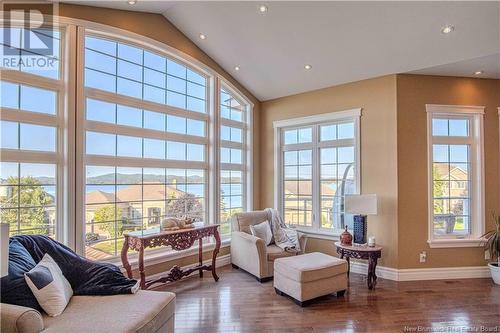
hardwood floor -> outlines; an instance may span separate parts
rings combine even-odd
[[[375,290],[369,291],[366,286],[366,277],[358,274],[351,274],[348,290],[344,297],[328,296],[304,308],[299,307],[291,300],[275,293],[272,281],[261,284],[245,272],[226,266],[219,270],[220,280],[216,284],[209,273],[201,280],[197,275],[168,286],[162,286],[156,289],[172,291],[177,294],[175,327],[176,333],[193,332],[367,332],[416,332],[420,325],[420,332],[439,332],[469,332],[476,327],[480,333],[482,327],[490,327],[500,333],[500,286],[495,286],[490,279],[477,279],[401,282],[379,279]]]

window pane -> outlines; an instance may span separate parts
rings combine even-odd
[[[448,121],[449,120],[445,119],[434,118],[432,121],[432,132],[434,136],[448,136]]]
[[[153,53],[146,51],[144,51],[144,65],[148,67],[164,73],[166,72],[166,60],[165,58]]]
[[[137,108],[121,105],[117,105],[117,124],[137,127],[142,128],[142,110]]]
[[[337,136],[337,125],[327,125],[325,126],[321,126],[320,129],[320,137],[321,141],[323,141],[336,140]]]
[[[164,73],[159,72],[155,70],[151,70],[145,67],[144,72],[144,82],[151,85],[164,89],[166,86],[166,77]]]
[[[167,116],[167,131],[169,132],[181,134],[185,134],[186,132],[186,118],[168,115]]]
[[[4,81],[1,81],[0,92],[0,106],[3,107],[17,109],[19,108],[19,85]]]
[[[129,45],[118,43],[118,57],[125,60],[141,65],[142,65],[142,60],[143,56],[142,49],[134,47]]]
[[[44,113],[51,114],[56,114],[57,106],[56,98],[57,96],[56,92],[43,89],[36,88],[28,86],[21,85],[21,94],[20,109],[28,111]]]
[[[302,128],[304,129],[299,129],[298,134],[298,142],[301,143],[305,143],[312,142],[312,128]]]
[[[344,139],[353,139],[354,137],[354,123],[344,123],[338,125],[338,138],[339,140]]]
[[[127,61],[119,60],[118,61],[118,65],[117,69],[118,69],[117,75],[126,78],[136,81],[142,82],[142,67],[136,64],[131,63]]]
[[[116,123],[116,106],[115,104],[97,100],[86,98],[86,116],[87,120],[90,120],[111,123]]]
[[[144,138],[144,158],[149,158],[164,159],[165,157],[165,141],[160,140],[150,139]]]
[[[117,47],[116,43],[108,40],[86,36],[85,39],[85,47],[88,48],[113,56],[116,56],[116,47]]]
[[[88,68],[94,69],[98,71],[103,72],[114,75],[116,74],[116,58],[102,53],[100,52],[96,52],[90,49],[85,49],[85,66]]]
[[[18,123],[14,122],[6,121],[0,121],[1,129],[1,136],[0,147],[3,148],[14,149],[18,149],[19,147]]]
[[[186,160],[186,144],[184,143],[177,142],[167,141],[167,159],[178,160]]]
[[[47,151],[56,152],[56,128],[52,127],[35,125],[20,123],[20,149],[26,150]]]
[[[86,134],[86,154],[104,155],[115,156],[116,154],[116,136],[112,134],[99,133],[87,131]]]
[[[284,131],[284,143],[287,144],[294,144],[298,143],[298,132],[295,128],[294,130],[288,130]]]
[[[187,129],[186,134],[191,135],[203,137],[205,136],[205,122],[196,120],[188,119],[187,120]]]
[[[469,135],[469,131],[468,126],[469,121],[466,119],[450,119],[449,122],[449,135],[452,136],[458,136],[465,137]]]
[[[103,90],[111,92],[116,92],[116,77],[112,75],[95,71],[91,69],[85,69],[85,86]]]
[[[192,161],[204,161],[204,147],[203,145],[193,144],[187,144],[187,160]]]
[[[136,98],[142,98],[142,87],[141,83],[127,79],[122,78],[118,77],[117,82],[117,86],[116,93]]]
[[[134,157],[142,157],[142,138],[128,136],[118,135],[117,138],[117,156]]]
[[[144,128],[162,131],[166,130],[165,129],[165,115],[161,113],[150,111],[148,111],[144,110]]]

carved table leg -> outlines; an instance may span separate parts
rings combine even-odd
[[[127,276],[128,278],[132,278],[132,270],[128,260],[128,251],[129,247],[128,240],[128,236],[125,236],[124,242],[123,245],[121,252],[121,258],[122,264],[125,270],[126,270]]]
[[[199,238],[199,247],[198,251],[199,261],[199,266],[201,267],[203,264],[203,243],[202,238]],[[201,268],[199,271],[199,277],[202,278],[203,278],[203,271]]]
[[[216,282],[217,280],[218,282],[219,278],[216,273],[216,259],[217,255],[219,252],[221,244],[220,236],[217,228],[214,232],[214,237],[216,242],[215,247],[213,251],[212,262],[212,266],[211,268],[213,277]]]
[[[368,277],[368,287],[370,290],[374,288],[376,284],[377,280],[376,272],[377,258],[378,257],[372,256],[369,257]]]
[[[347,272],[347,276],[349,279],[350,269],[350,257],[348,256],[346,256],[347,263],[348,267]]]
[[[140,277],[141,289],[146,289],[145,275],[144,266],[144,248],[143,244],[140,245],[139,254],[139,267]]]

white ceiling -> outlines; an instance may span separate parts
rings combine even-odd
[[[410,72],[424,74],[470,76],[475,70],[485,70],[483,77],[498,77],[500,46],[500,2],[307,2],[303,1],[287,2],[266,2],[269,9],[264,15],[257,10],[261,2],[195,2],[139,1],[132,6],[123,1],[77,1],[86,4],[132,10],[137,10],[161,13],[256,96],[260,101],[387,74]],[[455,31],[447,35],[441,34],[441,28],[449,23],[455,27]],[[311,64],[313,68],[307,72],[304,68],[304,64]],[[198,36],[202,32],[208,37],[201,41]],[[235,64],[241,67],[240,71],[234,71]]]

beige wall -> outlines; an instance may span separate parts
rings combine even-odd
[[[261,108],[261,163],[260,204],[261,208],[274,206],[274,185],[273,181],[274,173],[273,121],[344,110],[362,107],[361,128],[361,188],[363,193],[378,193],[380,200],[380,215],[369,217],[368,226],[368,233],[375,236],[378,243],[385,247],[381,264],[390,267],[397,267],[397,229],[397,189],[396,100],[396,76],[386,76],[378,78],[347,84],[263,102]],[[322,240],[311,238],[307,246],[307,251],[321,251],[327,253],[333,253],[334,248],[333,241]]]
[[[490,217],[492,210],[500,211],[499,180],[499,133],[497,108],[500,104],[500,80],[410,75],[397,75],[398,131],[398,180],[399,184],[398,209],[399,233],[398,268],[417,268],[485,265],[483,248],[464,248],[430,249],[427,243],[428,209],[427,176],[427,129],[425,104],[473,105],[486,107],[484,119],[485,181],[487,231],[494,225]],[[419,263],[419,252],[427,250],[427,263]]]

